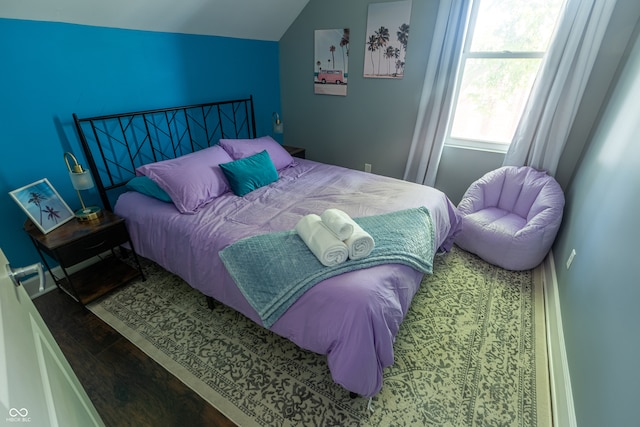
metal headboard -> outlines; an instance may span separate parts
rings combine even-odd
[[[83,150],[97,187],[102,202],[105,208],[111,210],[110,191],[124,186],[135,174],[135,169],[144,164],[178,157],[217,144],[220,138],[256,138],[256,128],[252,95],[250,98],[185,106],[84,118],[79,118],[74,112],[73,117]]]

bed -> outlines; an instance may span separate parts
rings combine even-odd
[[[459,213],[444,194],[436,189],[399,180],[289,156],[287,152],[267,137],[256,138],[252,98],[158,110],[79,119],[74,113],[74,122],[104,205],[125,219],[136,252],[178,275],[209,299],[219,301],[264,326],[263,320],[238,287],[219,256],[220,251],[243,239],[291,230],[304,215],[338,207],[354,218],[377,216],[405,209],[426,207],[432,222],[433,253],[449,251],[460,225]],[[326,356],[333,381],[355,394],[370,398],[381,390],[384,368],[394,363],[393,344],[398,329],[423,278],[423,273],[405,264],[393,263],[359,269],[322,280],[301,295],[268,329],[303,348]],[[262,141],[277,172],[277,179],[241,196],[219,187],[211,194],[202,195],[202,188],[193,188],[190,180],[199,180],[198,168],[188,162],[157,170],[157,166],[194,157],[210,156],[207,161],[222,155],[220,147],[235,161],[247,157],[246,148]],[[165,177],[178,170],[183,188],[170,190],[171,202],[147,191],[129,188],[131,179],[142,176],[166,186]],[[186,191],[188,202],[182,205],[180,191]],[[283,266],[293,260],[282,259]]]

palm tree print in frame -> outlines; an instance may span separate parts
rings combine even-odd
[[[40,180],[15,190],[9,193],[16,202],[25,212],[34,224],[45,234],[74,218],[74,213],[64,201],[46,178]]]
[[[365,47],[364,78],[380,78],[401,79],[404,75],[406,51],[409,37],[409,27],[412,4],[410,0],[369,4]]]
[[[349,42],[349,28],[345,29],[316,30],[314,43],[315,47],[314,58],[314,93],[320,94],[346,96],[347,92],[348,70]]]

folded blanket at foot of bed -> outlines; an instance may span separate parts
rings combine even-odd
[[[223,249],[219,254],[229,273],[247,300],[257,312],[265,327],[269,327],[306,291],[318,282],[339,274],[383,264],[404,264],[424,273],[431,273],[434,250],[434,233],[432,220],[428,208],[423,207],[403,210],[375,216],[355,218],[355,222],[369,233],[377,244],[367,258],[351,259],[331,267],[323,266],[294,230],[254,236],[242,239]]]

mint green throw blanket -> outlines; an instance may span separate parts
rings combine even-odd
[[[404,264],[424,273],[431,273],[434,250],[434,236],[432,219],[427,207],[419,207],[374,216],[355,218],[353,220],[372,236],[375,242],[375,247],[369,256],[358,260],[349,260],[336,266],[324,267],[294,230],[264,234],[241,239],[220,251],[219,254],[229,273],[247,300],[257,312],[265,327],[270,327],[308,289],[319,282],[339,274],[383,264]]]

